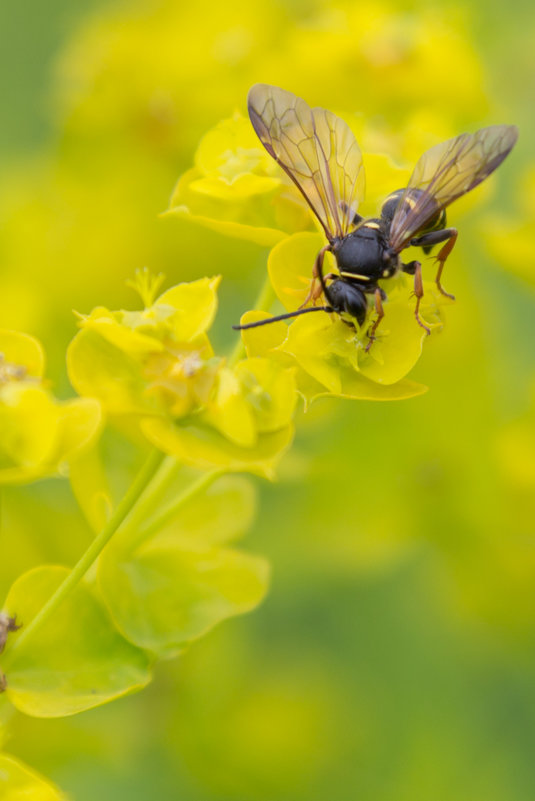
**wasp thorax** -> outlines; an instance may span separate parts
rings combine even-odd
[[[399,256],[396,251],[390,248],[385,248],[382,254],[383,270],[382,268],[381,278],[388,278],[394,275],[399,268]]]

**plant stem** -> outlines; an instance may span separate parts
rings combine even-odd
[[[52,615],[61,603],[77,585],[94,563],[106,545],[125,520],[130,515],[127,525],[132,528],[140,526],[140,533],[134,546],[163,526],[173,517],[181,506],[211,484],[215,479],[227,471],[215,469],[202,475],[188,487],[142,530],[141,523],[148,513],[159,501],[175,476],[178,468],[177,462],[171,457],[166,457],[159,451],[154,449],[116,508],[108,522],[96,537],[59,587],[31,621],[10,643],[3,661],[4,667],[8,665],[13,656]],[[267,277],[254,304],[254,309],[268,311],[276,298],[269,279]],[[234,365],[246,353],[240,337],[229,358],[229,366]]]
[[[219,477],[225,474],[228,471],[218,468],[201,475],[181,492],[175,500],[163,509],[161,513],[148,522],[147,526],[139,531],[139,535],[128,544],[132,552],[143,541],[147,539],[157,531],[162,528],[174,517],[176,513],[183,505],[209,486]]]
[[[181,466],[173,456],[165,456],[161,464],[148,484],[145,490],[139,500],[135,505],[121,529],[123,532],[141,528],[142,524],[153,512],[157,507],[165,493],[175,478]]]
[[[98,557],[106,545],[130,512],[146,488],[160,466],[164,457],[160,451],[153,449],[149,455],[145,463],[125,494],[108,522],[96,537],[66,578],[29,624],[11,642],[3,660],[4,668],[8,664],[13,654],[44,624],[70,592],[74,589]]]
[[[269,277],[267,277],[261,289],[253,307],[254,310],[269,311],[275,299],[275,294],[270,281]],[[242,341],[241,335],[229,357],[228,362],[229,366],[235,365],[245,354],[245,348]]]

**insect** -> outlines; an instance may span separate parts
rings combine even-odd
[[[290,177],[321,224],[328,242],[316,256],[311,289],[304,303],[296,311],[241,326],[233,326],[237,330],[251,328],[314,311],[350,315],[361,327],[366,318],[368,307],[367,296],[373,296],[377,316],[368,333],[367,352],[376,338],[376,331],[384,315],[383,304],[387,295],[378,284],[380,280],[393,278],[400,270],[414,276],[415,316],[417,323],[430,334],[419,312],[423,293],[421,261],[402,262],[400,254],[408,246],[420,246],[427,255],[438,244],[443,244],[436,257],[438,268],[435,279],[438,290],[444,295],[454,299],[442,286],[441,279],[444,265],[457,240],[458,230],[447,226],[445,209],[451,203],[477,186],[497,168],[512,149],[518,137],[518,129],[512,125],[496,125],[480,129],[473,134],[465,133],[432,147],[421,156],[406,187],[390,194],[383,203],[379,217],[365,219],[356,212],[364,195],[365,179],[361,151],[348,125],[334,114],[323,108],[310,108],[305,101],[288,91],[265,84],[255,84],[248,93],[248,109],[251,123],[265,149]],[[323,260],[328,250],[334,255],[338,272],[323,275]],[[326,305],[306,306],[311,300],[315,303],[322,293]]]

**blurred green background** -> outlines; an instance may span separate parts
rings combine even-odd
[[[279,84],[318,104],[353,115],[364,150],[387,149],[395,158],[413,161],[427,144],[494,121],[519,124],[520,142],[484,196],[457,219],[461,237],[445,272],[444,285],[459,298],[447,311],[444,332],[428,342],[413,377],[431,387],[427,396],[395,404],[324,400],[299,417],[297,441],[281,465],[279,483],[259,484],[258,516],[247,547],[270,557],[274,575],[271,593],[259,611],[223,625],[193,646],[180,660],[160,665],[148,691],[82,715],[53,722],[15,718],[7,749],[55,780],[76,801],[184,798],[188,801],[405,800],[527,801],[535,797],[535,513],[534,353],[535,271],[529,243],[535,215],[535,110],[535,12],[529,3],[415,3],[243,2],[104,2],[100,0],[21,0],[0,9],[0,83],[3,100],[0,130],[0,311],[2,324],[40,336],[49,355],[49,375],[59,393],[69,396],[63,353],[76,328],[72,308],[86,312],[99,303],[115,309],[136,303],[123,281],[142,265],[166,273],[169,283],[222,271],[221,307],[213,338],[221,353],[234,342],[230,326],[251,305],[264,276],[267,250],[161,217],[177,177],[191,165],[198,141],[208,128],[245,106],[246,89],[257,80]],[[78,515],[66,482],[50,481],[4,492],[1,539],[0,580],[5,589],[19,573],[41,562],[73,562],[92,536]],[[119,475],[137,461],[136,451],[111,437],[106,447]]]

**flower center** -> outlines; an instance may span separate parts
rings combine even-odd
[[[0,352],[0,385],[15,381],[21,381],[25,379],[27,375],[27,370],[25,366],[16,364],[6,361],[4,354]]]

